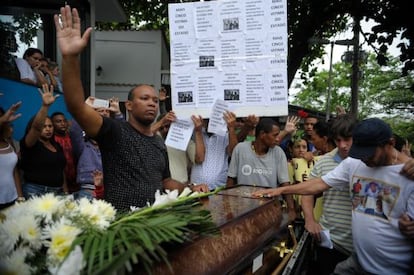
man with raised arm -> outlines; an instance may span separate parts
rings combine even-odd
[[[154,195],[157,189],[183,189],[185,185],[171,179],[170,174],[166,149],[162,139],[151,131],[151,125],[157,116],[159,107],[157,94],[152,86],[143,84],[137,86],[130,91],[125,105],[129,115],[128,121],[119,121],[102,117],[84,102],[84,92],[80,77],[80,66],[79,55],[87,45],[92,30],[90,26],[81,36],[81,24],[78,11],[67,6],[61,8],[61,14],[54,17],[58,42],[62,57],[62,71],[65,102],[69,111],[88,136],[92,137],[98,142],[102,155],[104,182],[104,198],[119,210],[127,210],[132,206],[141,207],[154,200]],[[205,185],[196,185],[193,189],[199,191],[209,191]]]

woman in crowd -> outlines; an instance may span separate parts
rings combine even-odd
[[[0,122],[0,210],[5,208],[13,204],[16,200],[20,201],[24,199],[21,187],[20,179],[17,167],[18,156],[14,148],[9,139],[10,133],[12,132],[10,122],[5,120]],[[0,117],[6,117],[4,110],[0,106]]]
[[[42,51],[36,48],[28,48],[25,52],[22,59],[17,57],[15,61],[20,73],[20,80],[28,84],[39,86],[39,87],[43,85],[48,83],[44,75],[41,70],[42,63],[41,62],[43,55]]]
[[[64,175],[64,170],[66,162],[61,146],[53,140],[53,125],[51,119],[47,116],[49,107],[53,104],[57,96],[53,96],[53,88],[45,84],[39,90],[42,97],[42,104],[37,114],[29,122],[26,128],[25,135],[21,141],[21,166],[24,173],[24,179],[23,192],[26,197],[42,195],[49,192],[60,194],[64,191],[66,193],[68,192]]]
[[[286,153],[288,161],[288,169],[290,181],[293,184],[299,183],[307,180],[316,160],[317,157],[312,154],[308,140],[305,137],[305,132],[301,130],[295,133],[289,141],[287,145],[288,149]],[[294,195],[295,202],[298,216],[302,215],[301,214],[301,197],[297,195]]]

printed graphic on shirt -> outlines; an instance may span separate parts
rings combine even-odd
[[[352,183],[351,189],[352,199],[352,204],[353,210],[359,212],[370,215],[376,216],[382,218],[387,219],[393,208],[395,204],[400,193],[400,187],[389,183],[376,180],[369,178],[358,177],[354,177]]]
[[[251,174],[266,175],[272,175],[272,168],[268,168],[262,167],[254,168],[250,165],[248,164],[246,164],[242,166],[241,170],[243,175],[248,176],[253,175]]]

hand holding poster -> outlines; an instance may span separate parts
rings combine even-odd
[[[213,108],[211,113],[207,131],[210,133],[214,133],[218,135],[222,136],[226,135],[227,129],[227,125],[223,117],[225,111],[229,110],[228,104],[223,100],[221,100],[217,99],[213,106]]]

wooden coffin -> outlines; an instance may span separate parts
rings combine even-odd
[[[283,213],[280,202],[276,199],[254,199],[249,196],[252,192],[263,188],[250,186],[237,186],[222,191],[203,200],[203,207],[210,210],[214,221],[220,227],[221,235],[216,237],[202,237],[190,243],[180,246],[169,252],[169,259],[173,272],[164,264],[159,264],[154,267],[153,274],[229,274],[268,274],[277,264],[278,252],[272,251],[272,247],[279,241],[287,236],[287,215]],[[270,254],[272,259],[268,260]]]

